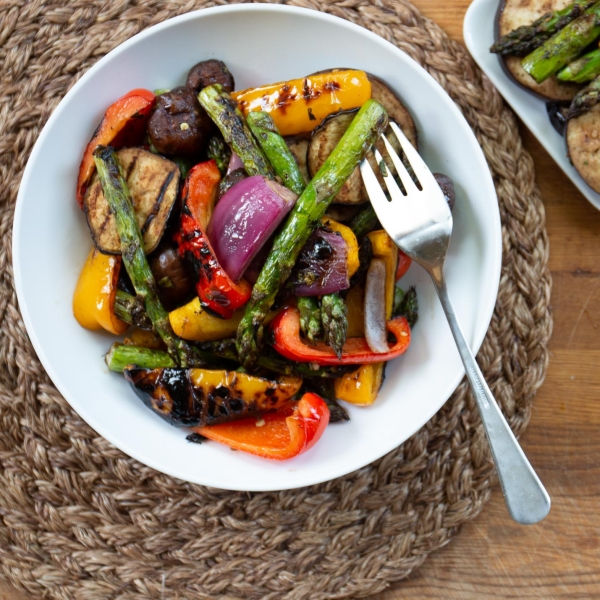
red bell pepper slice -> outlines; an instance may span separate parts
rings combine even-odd
[[[224,444],[236,449],[265,458],[280,460],[285,460],[295,457],[313,447],[321,437],[327,426],[330,416],[329,409],[324,400],[314,393],[305,393],[298,403],[291,403],[275,412],[264,414],[260,419],[246,418],[217,425],[194,428],[198,433],[210,439]]]
[[[412,259],[408,256],[402,251],[398,249],[398,261],[397,268],[395,276],[396,281],[400,280],[406,273],[410,267],[412,263]]]
[[[225,319],[231,318],[234,311],[242,306],[250,299],[251,287],[247,281],[234,282],[220,265],[205,231],[213,211],[220,178],[220,172],[214,159],[198,164],[191,169],[184,185],[180,232],[175,235],[180,255],[190,259],[198,276],[196,290],[202,306],[207,312]]]
[[[321,366],[333,366],[343,364],[361,364],[388,361],[401,355],[406,351],[410,343],[410,327],[404,317],[397,317],[387,322],[387,329],[395,336],[396,340],[387,353],[374,353],[369,347],[365,338],[349,338],[343,346],[341,360],[332,348],[321,342],[313,345],[305,342],[300,336],[300,314],[298,309],[289,307],[285,309],[275,317],[271,325],[274,337],[273,346],[280,354],[291,360],[299,362],[313,362]]]
[[[151,91],[143,89],[134,89],[112,104],[107,110],[102,120],[85,149],[79,169],[76,194],[79,205],[83,207],[85,191],[95,170],[93,152],[98,145],[110,145],[116,148],[139,145],[143,140],[151,110],[154,104],[155,95]]]

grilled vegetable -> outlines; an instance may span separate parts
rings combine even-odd
[[[350,229],[354,232],[355,236],[359,239],[363,238],[366,234],[380,227],[378,219],[373,207],[369,204],[349,222]]]
[[[336,400],[336,395],[333,379],[317,378],[304,378],[302,391],[309,391],[315,393],[324,400],[328,407],[330,412],[330,416],[329,423],[343,422],[351,420],[349,414]]]
[[[220,183],[218,193],[219,200],[234,186],[243,180],[247,178],[247,175],[245,169],[241,168],[227,173]]]
[[[171,310],[189,300],[194,294],[194,285],[185,264],[179,255],[176,248],[169,243],[163,241],[152,255],[148,257],[149,265],[157,285],[157,290],[160,299],[167,310]]]
[[[169,156],[196,156],[202,152],[207,145],[213,128],[212,124],[205,112],[199,104],[193,89],[189,87],[177,87],[166,93],[157,96],[154,110],[148,123],[148,136],[154,147],[162,154]]]
[[[340,233],[320,227],[311,236],[302,249],[290,277],[289,283],[296,296],[320,296],[337,292],[349,288],[348,257],[348,249],[346,243]]]
[[[232,96],[245,115],[252,111],[265,111],[271,116],[279,132],[284,136],[313,131],[330,113],[361,107],[371,96],[371,84],[364,71],[348,70],[336,70],[312,75],[307,77],[235,92]]]
[[[169,319],[175,334],[187,340],[201,342],[220,340],[234,336],[243,314],[241,309],[236,310],[229,319],[225,319],[214,316],[202,308],[199,297],[182,306],[173,310],[169,314]]]
[[[372,259],[367,275],[365,289],[365,308],[364,312],[365,326],[365,338],[372,352],[384,354],[388,351],[386,324],[386,308],[385,304],[386,288],[386,266],[382,259]]]
[[[105,361],[109,370],[122,373],[128,367],[134,366],[145,369],[166,368],[172,368],[177,366],[167,352],[140,347],[117,343],[113,343],[105,357]]]
[[[310,178],[307,167],[307,153],[309,144],[309,140],[307,137],[299,136],[286,136],[284,139],[290,151],[294,157],[304,181],[306,182],[310,180]]]
[[[260,350],[262,335],[262,324],[281,286],[288,277],[299,253],[327,208],[349,175],[360,162],[372,144],[387,125],[387,116],[383,107],[375,101],[368,101],[363,106],[337,147],[300,197],[275,241],[271,252],[254,287],[251,300],[238,329],[237,340],[238,354],[244,358],[247,365],[255,362]]]
[[[234,79],[224,62],[214,59],[209,59],[198,63],[191,68],[186,81],[186,85],[193,89],[197,93],[204,88],[214,84],[219,84],[223,86],[224,90],[231,93],[235,86]]]
[[[566,118],[569,121],[589,111],[595,107],[600,99],[600,77],[598,77],[579,93],[574,98],[569,108]]]
[[[273,346],[278,353],[292,361],[314,363],[323,366],[362,364],[375,362],[388,361],[399,356],[405,352],[410,342],[410,329],[405,317],[398,317],[387,322],[387,329],[397,339],[385,354],[372,352],[364,338],[348,338],[342,349],[341,357],[330,347],[323,343],[311,345],[305,343],[300,336],[300,318],[298,309],[289,307],[283,310],[274,320],[271,326],[273,334]]]
[[[346,295],[347,318],[348,324],[347,337],[364,337],[364,293],[365,291],[363,283],[359,283],[350,288]]]
[[[255,175],[244,179],[229,189],[217,205],[207,231],[212,246],[219,262],[233,281],[239,281],[249,264],[292,208],[297,198],[296,194],[278,183],[259,175]]]
[[[302,378],[282,376],[277,380],[252,376],[234,371],[171,368],[147,369],[133,367],[124,369],[124,374],[138,395],[146,405],[171,424],[177,426],[203,426],[226,422],[267,411],[276,410],[282,406],[301,388]]]
[[[339,233],[346,245],[347,253],[347,264],[348,276],[351,277],[356,273],[360,265],[359,258],[359,248],[357,239],[352,230],[348,227],[338,222],[332,218],[326,216],[321,219],[321,223],[324,228],[329,229],[336,233]]]
[[[558,102],[546,102],[546,108],[550,122],[556,131],[561,135],[563,135],[567,124],[567,115],[570,107],[570,103]]]
[[[398,249],[385,230],[378,230],[367,234],[371,242],[373,258],[381,259],[385,263],[386,269],[386,285],[385,296],[386,316],[387,320],[391,317],[395,287],[395,278],[397,269],[398,255]]]
[[[85,193],[95,171],[93,152],[98,145],[111,145],[116,148],[120,148],[124,146],[133,146],[142,142],[151,110],[154,104],[155,96],[152,92],[144,89],[134,89],[119,99],[108,108],[102,120],[85,149],[79,169],[77,185],[77,200],[80,206],[83,207]]]
[[[523,59],[521,63],[524,69],[534,78],[537,83],[541,83],[573,60],[592,42],[600,35],[600,2],[598,2],[585,11],[583,15],[577,18]]]
[[[316,342],[322,333],[321,313],[319,301],[314,297],[307,296],[297,298],[297,306],[300,313],[300,323],[301,329],[304,334],[311,343]]]
[[[143,301],[147,313],[153,324],[156,333],[160,335],[174,361],[183,366],[200,365],[204,362],[188,344],[174,335],[168,320],[168,315],[157,296],[156,285],[144,253],[142,235],[137,224],[127,184],[119,165],[116,154],[112,148],[99,146],[94,152],[94,159],[106,201],[114,217],[121,242],[123,263],[138,296]]]
[[[416,290],[412,285],[406,293],[399,286],[396,289],[394,300],[393,316],[404,316],[412,329],[418,320],[418,302]]]
[[[105,330],[115,334],[121,334],[129,327],[128,322],[119,319],[115,310],[115,301],[118,293],[117,284],[122,261],[120,257],[102,254],[97,249],[92,248],[81,271],[73,297],[73,313],[77,321],[82,327],[92,330]]]
[[[595,104],[594,106],[568,120],[565,136],[570,160],[579,173],[589,186],[596,191],[600,193],[600,104]],[[594,94],[597,103],[598,90]],[[597,87],[600,87],[600,77],[598,81]]]
[[[234,282],[219,263],[205,230],[212,212],[220,178],[220,173],[214,160],[197,164],[190,172],[183,190],[183,203],[180,232],[175,236],[181,255],[189,260],[194,268],[197,278],[196,290],[204,310],[224,319],[230,319],[235,310],[246,304],[250,296],[251,289],[248,283],[242,280],[239,284]]]
[[[576,0],[564,8],[546,13],[529,24],[521,26],[501,36],[490,48],[490,52],[503,55],[520,56],[525,56],[541,45],[548,39],[585,11],[596,0]],[[527,4],[521,5],[528,9]]]
[[[287,146],[285,141],[279,133],[271,117],[264,111],[250,112],[247,116],[247,123],[274,169],[276,174],[280,177],[286,187],[296,194],[300,195],[306,186],[306,182],[293,155]]]
[[[600,75],[600,49],[596,48],[590,52],[571,62],[561,69],[557,74],[557,78],[562,81],[571,81],[577,83],[586,83],[593,80]]]
[[[138,227],[142,233],[145,253],[151,253],[157,246],[165,228],[178,192],[179,172],[177,165],[170,161],[140,148],[124,148],[116,152],[120,164],[130,193]],[[102,188],[98,174],[95,174],[87,190],[84,200],[84,208],[88,224],[96,247],[104,253],[121,254],[121,245],[116,219],[110,208]]]
[[[320,397],[312,393],[305,393],[298,403],[291,403],[274,413],[266,413],[261,419],[248,418],[230,423],[199,428],[195,431],[205,437],[224,444],[234,449],[274,460],[288,460],[308,450],[319,440],[326,428],[330,417],[328,406]]]
[[[565,0],[530,0],[526,2],[519,0],[504,0],[503,8],[498,13],[498,20],[497,25],[498,35],[502,36],[522,26],[526,27],[549,11],[560,10],[564,8]],[[506,70],[521,86],[549,100],[556,101],[563,101],[572,99],[580,88],[577,84],[562,82],[553,76],[539,85],[521,66],[521,56],[503,56],[501,59]]]
[[[380,367],[381,363],[373,363],[360,366],[358,369],[339,378],[334,379],[334,387],[337,398],[352,404],[365,406],[373,404],[383,383],[384,375],[384,368]]]
[[[226,142],[230,144],[243,163],[248,175],[262,175],[273,180],[275,174],[265,155],[254,139],[236,103],[221,85],[216,84],[204,88],[198,95],[199,102],[220,130]]]
[[[152,323],[145,311],[144,305],[137,297],[117,288],[114,303],[114,313],[123,322],[148,331],[153,329]]]
[[[345,302],[338,293],[333,293],[323,296],[321,303],[321,316],[323,328],[323,333],[325,341],[335,352],[340,360],[342,356],[343,347],[346,341],[348,325],[347,316],[347,308]]]
[[[341,204],[332,203],[328,208],[325,214],[325,216],[338,222],[347,224],[360,213],[363,207],[359,205]]]
[[[210,138],[207,149],[207,155],[209,159],[214,159],[220,171],[221,177],[225,176],[228,170],[228,166],[232,155],[231,150],[220,135],[219,136],[215,135]]]

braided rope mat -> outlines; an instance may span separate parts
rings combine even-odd
[[[11,230],[14,204],[22,170],[43,124],[74,81],[105,53],[144,28],[172,16],[215,3],[201,0],[4,0],[0,8],[0,306],[0,562],[4,576],[36,596],[85,599],[211,598],[304,599],[363,597],[383,590],[388,583],[405,577],[479,513],[490,495],[493,470],[477,410],[463,381],[443,410],[401,447],[371,465],[338,480],[300,490],[277,493],[236,493],[187,484],[156,472],[121,453],[82,422],[53,387],[31,348],[17,307],[11,267]],[[551,320],[548,309],[551,281],[547,267],[548,243],[544,227],[544,210],[535,184],[532,160],[522,147],[515,119],[461,46],[451,40],[405,0],[344,0],[293,0],[290,4],[320,9],[368,27],[412,56],[440,82],[465,114],[484,151],[496,183],[502,216],[504,258],[499,295],[491,326],[477,358],[513,429],[520,434],[528,424],[533,396],[545,374]]]

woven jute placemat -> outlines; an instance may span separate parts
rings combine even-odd
[[[388,583],[402,579],[457,533],[462,524],[476,517],[489,497],[494,475],[478,414],[464,381],[441,411],[401,447],[376,462],[341,479],[308,488],[278,493],[234,493],[188,484],[158,473],[123,454],[89,428],[58,394],[37,359],[26,334],[15,297],[11,261],[11,230],[14,204],[23,168],[44,122],[75,80],[105,53],[144,28],[193,9],[212,6],[213,2],[173,0],[4,0],[0,8],[0,321],[0,562],[4,577],[35,595],[53,598],[101,599],[198,598],[306,599],[362,597],[383,590]],[[548,247],[542,202],[535,187],[532,160],[522,147],[515,119],[463,48],[404,0],[349,0],[338,3],[321,0],[295,0],[288,4],[323,10],[369,28],[409,54],[436,78],[460,107],[481,144],[496,183],[502,220],[503,263],[499,294],[492,323],[477,360],[517,435],[523,431],[529,419],[533,396],[544,378],[551,321],[548,307],[551,282],[547,266]]]

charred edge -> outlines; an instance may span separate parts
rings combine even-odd
[[[167,175],[160,188],[159,192],[150,212],[147,217],[145,222],[141,229],[142,236],[144,235],[149,227],[151,223],[158,213],[161,207],[164,197],[169,186],[175,174],[175,170],[171,170]]]
[[[133,158],[133,159],[128,167],[127,171],[125,175],[125,180],[129,180],[137,164],[139,156],[138,154],[135,154]]]

